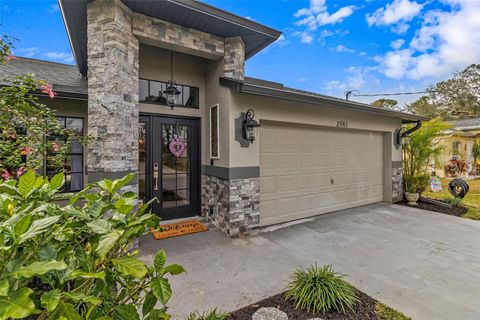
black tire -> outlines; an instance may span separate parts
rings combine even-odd
[[[449,191],[454,197],[458,198],[463,199],[469,191],[469,186],[467,182],[462,179],[458,178],[451,180],[448,186]]]

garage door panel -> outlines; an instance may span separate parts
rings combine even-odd
[[[363,131],[295,127],[286,125],[264,124],[260,129],[260,160],[261,170],[260,223],[264,225],[278,223],[379,201],[383,200],[383,138],[382,134]],[[267,133],[266,146],[263,145],[264,129]]]

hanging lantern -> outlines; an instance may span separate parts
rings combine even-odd
[[[165,96],[167,104],[172,108],[176,106],[178,102],[178,98],[181,92],[177,89],[176,84],[176,83],[173,79],[173,51],[171,51],[171,57],[170,62],[171,76],[170,80],[167,84],[167,86],[163,93]]]

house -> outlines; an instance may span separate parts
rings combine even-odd
[[[453,159],[466,161],[468,165],[468,170],[467,174],[472,172],[474,163],[474,158],[472,152],[473,147],[476,141],[480,136],[480,118],[472,118],[468,119],[449,121],[451,128],[443,136],[438,139],[438,143],[443,146],[443,151],[438,160],[438,163],[435,168],[436,174],[441,177],[446,177],[445,167],[450,160]]]
[[[128,187],[146,201],[155,197],[160,201],[153,204],[152,210],[166,220],[201,215],[209,218],[218,228],[231,236],[247,234],[254,228],[274,224],[381,201],[394,202],[403,197],[401,149],[395,136],[403,124],[422,120],[420,116],[372,107],[368,105],[286,87],[280,83],[245,77],[244,62],[278,39],[280,32],[256,22],[197,1],[175,0],[156,1],[112,0],[58,0],[76,62],[76,67],[21,58],[0,68],[15,73],[32,70],[52,84],[59,95],[51,104],[65,120],[65,125],[76,126],[96,139],[83,150],[77,150],[70,177],[72,190],[86,183],[105,178],[119,178],[130,172],[138,173],[137,179]]]

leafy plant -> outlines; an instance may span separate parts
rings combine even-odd
[[[213,309],[215,310],[208,311],[201,313],[197,311],[192,312],[187,318],[187,320],[224,320],[228,319],[228,314],[220,311],[217,311],[217,309]]]
[[[430,166],[436,163],[444,148],[439,142],[439,138],[445,130],[446,130],[451,126],[437,119],[424,123],[420,129],[410,134],[407,139],[405,139],[402,147],[404,176],[405,186],[409,185],[406,181],[410,181],[410,185],[417,178],[413,178],[428,173]],[[418,188],[415,185],[413,189]]]
[[[463,206],[463,203],[461,198],[451,197],[445,197],[443,200],[444,202],[453,205],[451,206],[455,206],[459,207]]]
[[[8,82],[9,86],[0,86],[0,175],[5,179],[18,177],[30,169],[38,169],[43,166],[44,161],[48,161],[48,166],[58,172],[65,169],[65,159],[73,140],[85,144],[89,138],[77,135],[73,130],[64,128],[57,120],[54,112],[39,101],[36,95],[41,92],[48,94],[53,99],[56,94],[45,81],[35,79],[32,73],[19,76],[0,80],[3,84]],[[9,52],[13,41],[5,35],[0,38],[0,64],[8,63],[8,61],[15,59]],[[46,135],[50,139],[45,139]]]
[[[427,190],[428,187],[430,182],[430,176],[426,174],[419,174],[421,175],[409,176],[404,176],[404,180],[405,188],[406,192],[413,193],[419,193],[420,195]]]
[[[462,173],[466,173],[468,169],[468,165],[467,165],[466,161],[457,159],[452,159],[446,164],[445,168],[445,172],[449,175],[455,177],[459,177]]]
[[[36,177],[34,171],[28,171],[17,180],[0,181],[0,319],[16,319],[34,315],[41,319],[169,319],[166,305],[173,293],[166,275],[176,275],[185,271],[179,264],[166,265],[167,256],[162,249],[156,254],[153,266],[149,267],[135,257],[136,252],[131,250],[133,240],[146,233],[147,227],[158,227],[159,218],[147,212],[148,204],[138,208],[136,204],[138,200],[135,193],[120,191],[133,179],[133,173],[118,180],[105,180],[89,185],[71,198],[69,204],[63,207],[54,201],[59,198],[58,192],[64,182],[63,174],[56,175],[51,180],[41,177]],[[162,307],[154,308],[158,301]]]
[[[354,305],[358,300],[355,290],[349,283],[343,280],[343,276],[333,271],[331,265],[326,265],[322,267],[315,265],[304,270],[303,268],[296,269],[290,278],[289,284],[287,286],[285,297],[288,300],[292,300],[296,308],[305,309],[314,313],[323,313],[334,310],[344,313],[348,310],[352,310]]]
[[[476,139],[472,147],[471,154],[471,155],[473,158],[473,166],[472,173],[476,174],[478,170],[478,161],[480,158],[480,140],[478,139]]]
[[[407,317],[398,311],[387,306],[382,303],[376,301],[375,306],[375,313],[378,319],[381,320],[411,320],[411,318]]]

